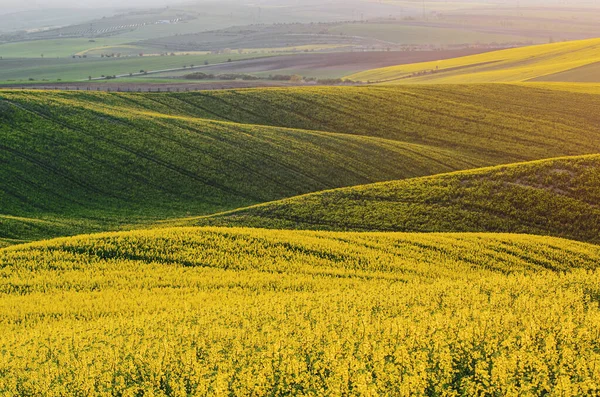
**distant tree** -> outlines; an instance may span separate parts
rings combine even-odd
[[[232,59],[230,58],[226,61],[228,62],[232,62]]]
[[[41,54],[41,58],[44,58],[44,54]]]
[[[88,76],[88,80],[91,81],[92,80],[92,76]]]
[[[209,61],[207,60],[205,60],[204,63],[204,65],[209,65]]]

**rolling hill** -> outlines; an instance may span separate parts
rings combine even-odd
[[[597,73],[597,65],[600,61],[600,39],[583,40],[555,43],[496,51],[482,54],[439,61],[394,66],[361,72],[348,76],[350,80],[378,82],[389,84],[436,83],[482,83],[505,82],[546,81],[579,82],[600,82],[600,73]]]
[[[592,394],[598,377],[599,283],[600,247],[556,238],[499,234],[341,233],[204,228],[177,228],[66,238],[0,250],[0,292],[0,392],[9,395],[43,395],[51,397],[69,394],[94,396],[106,394],[213,395],[367,394],[372,390],[385,395],[432,394],[472,395],[474,390],[490,390],[498,394],[549,394],[568,386],[564,395]],[[558,352],[569,352],[569,359],[557,360]]]
[[[0,396],[158,396],[348,396],[597,396],[600,387],[600,84],[571,84],[562,81],[595,81],[600,63],[600,39],[530,47],[365,72],[352,78],[377,80],[376,86],[349,82],[333,87],[264,88],[187,92],[187,86],[163,85],[160,92],[120,92],[135,87],[114,80],[106,90],[47,91],[0,89]],[[299,2],[295,0],[241,5],[204,5],[130,12],[77,25],[17,35],[48,39],[29,43],[39,52],[48,44],[61,51],[109,50],[87,36],[121,40],[151,39],[145,44],[198,46],[193,37],[244,47],[251,42],[278,45],[318,41],[329,34],[318,21],[374,10],[382,19],[341,24],[333,41],[368,40],[348,34],[391,40],[415,31],[445,31],[461,38],[467,29],[492,37],[521,30],[543,38],[557,25],[579,38],[595,29],[593,14],[569,6],[545,9],[527,3],[517,7],[472,3],[351,0]],[[89,58],[52,59],[50,73],[81,73]],[[98,64],[165,64],[178,61],[176,56],[103,59]],[[35,59],[0,59],[5,73],[31,74]],[[183,33],[251,18],[254,26],[189,35]],[[391,10],[409,11],[422,9],[423,19],[393,18]],[[283,23],[290,20],[306,20],[310,30],[296,37],[307,25]],[[115,41],[113,49],[142,50]],[[437,7],[454,12],[425,14]],[[4,50],[24,50],[18,43]]]
[[[437,232],[507,232],[557,236],[596,243],[600,243],[600,155],[546,160],[397,181],[327,191],[292,198],[217,215],[180,221],[179,224],[246,226],[268,228],[373,231]]]
[[[193,93],[129,93],[0,91],[0,163],[0,209],[0,239],[7,241],[31,240],[149,224],[160,219],[204,215],[327,189],[431,175],[465,169],[559,156],[598,153],[600,149],[600,129],[596,110],[600,104],[600,95],[511,85],[441,86],[413,87],[340,87],[236,90]]]
[[[600,177],[600,92],[597,86],[543,83],[524,84],[420,85],[285,88],[202,92],[122,93],[0,90],[0,395],[45,396],[245,396],[347,396],[596,395],[600,375],[600,243]],[[572,63],[563,47],[563,65]]]

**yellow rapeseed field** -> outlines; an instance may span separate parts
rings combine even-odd
[[[496,51],[470,56],[437,61],[394,66],[370,70],[348,76],[350,80],[400,84],[415,83],[482,83],[505,82],[521,82],[557,73],[600,62],[600,39],[589,39],[532,46]]]
[[[294,395],[323,396],[457,396],[461,395],[558,396],[597,395],[600,391],[600,247],[556,238],[503,234],[445,234],[343,233],[214,228],[178,228],[73,237],[0,249],[0,395],[79,396],[273,396]]]

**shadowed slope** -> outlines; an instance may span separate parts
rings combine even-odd
[[[216,121],[189,117],[142,113],[135,108],[105,109],[81,100],[64,102],[34,95],[8,93],[0,103],[2,110],[0,153],[1,168],[0,205],[1,209],[0,238],[32,239],[102,230],[124,224],[144,222],[175,216],[209,213],[324,189],[467,168],[482,161],[459,155],[453,151],[374,137]]]
[[[596,153],[600,151],[600,116],[593,110],[600,106],[599,95],[517,86],[332,87],[151,94],[70,92],[0,92],[0,180],[0,239],[28,240],[106,230],[163,219],[207,214],[333,188],[430,175],[464,169],[566,155]]]
[[[239,225],[274,228],[389,231],[438,232],[512,232],[559,236],[591,242],[600,242],[600,155],[556,159],[398,181],[326,191],[257,206],[215,216],[182,221],[183,224]]]

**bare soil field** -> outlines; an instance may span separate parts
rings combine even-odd
[[[558,73],[557,73],[529,80],[533,82],[561,82],[584,83],[600,83],[600,63],[595,63]]]
[[[340,77],[355,72],[389,66],[439,60],[476,54],[489,51],[488,49],[466,49],[435,51],[385,51],[320,53],[291,55],[245,60],[203,68],[202,71],[206,73],[249,73],[274,72],[281,73],[292,72],[306,75],[327,73],[334,77],[338,71]]]
[[[487,48],[435,51],[389,51],[322,53],[287,55],[251,59],[196,68],[204,73],[277,74],[299,74],[309,77],[343,77],[352,73],[381,67],[438,60],[476,54],[489,51]],[[181,77],[192,72],[191,68],[180,71],[167,71],[163,73],[152,73],[152,79],[158,79],[163,81],[149,81],[150,77],[131,77],[124,79],[72,82],[51,82],[2,84],[1,88],[113,91],[184,91],[260,87],[303,85],[305,84],[280,81],[259,80],[255,81],[181,81]],[[173,77],[173,82],[167,81]]]
[[[258,81],[246,81],[198,82],[148,83],[140,79],[139,83],[128,81],[121,82],[117,81],[105,82],[96,82],[47,83],[17,84],[0,85],[1,89],[28,89],[49,90],[92,91],[123,92],[177,92],[209,90],[236,89],[264,87],[285,87],[309,85],[305,83],[279,82],[262,80]]]

